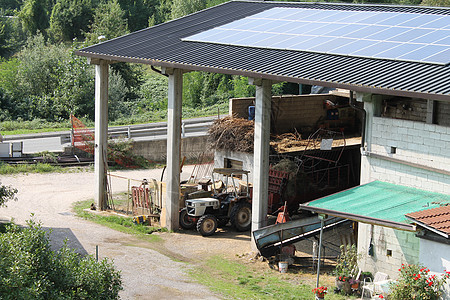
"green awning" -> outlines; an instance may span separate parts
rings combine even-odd
[[[437,207],[442,203],[450,203],[450,195],[435,193],[379,181],[372,181],[374,182],[359,186],[328,196],[301,205],[302,209],[309,210],[314,212],[327,214],[365,223],[374,224],[404,230],[415,231],[415,226],[408,223],[405,214]]]

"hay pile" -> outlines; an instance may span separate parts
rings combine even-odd
[[[305,150],[306,147],[308,143],[308,140],[303,140],[301,136],[298,132],[294,132],[296,133],[286,133],[272,137],[270,144],[275,150],[277,153],[281,153],[293,151],[300,151]]]
[[[208,132],[209,134],[208,141],[211,149],[220,150],[225,150],[249,153],[253,153],[254,135],[254,122],[241,118],[236,118],[229,116],[216,120],[210,127]]]

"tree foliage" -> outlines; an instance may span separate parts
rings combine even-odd
[[[0,185],[0,207],[6,207],[6,202],[13,200],[17,200],[16,195],[17,191],[18,190],[9,186]]]
[[[48,26],[49,22],[47,6],[47,0],[25,0],[21,10],[18,15],[23,25],[24,29],[32,35],[36,34],[38,32],[44,32]]]
[[[93,17],[94,11],[94,6],[91,0],[56,0],[56,3],[53,7],[50,19],[50,27],[49,29],[51,37],[56,41],[70,41],[76,38],[83,38],[83,33],[89,31],[89,25]]]
[[[103,2],[96,8],[93,19],[93,23],[90,27],[90,31],[86,35],[87,42],[94,44],[100,41],[99,36],[102,39],[107,40],[124,35],[128,33],[128,21],[125,17],[125,11],[121,7],[118,0],[113,0],[108,2]]]
[[[120,273],[107,259],[98,262],[91,256],[82,257],[65,245],[57,253],[51,250],[48,234],[35,221],[28,221],[28,227],[20,228],[15,225],[8,226],[5,233],[0,234],[0,254],[2,258],[0,262],[0,294],[2,299],[119,299],[118,293],[122,288]]]

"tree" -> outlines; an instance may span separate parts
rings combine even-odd
[[[99,42],[98,38],[102,36],[107,40],[124,35],[128,33],[128,23],[125,17],[125,12],[121,8],[119,4],[118,0],[113,0],[108,2],[102,2],[95,10],[92,26],[91,24],[90,28],[90,32],[86,34],[86,38],[90,43],[94,44]]]
[[[128,26],[131,32],[146,28],[148,25],[148,21],[151,16],[155,14],[158,5],[160,1],[158,0],[137,0],[133,1],[125,0],[119,0],[120,5],[125,12],[125,16],[128,21]]]
[[[426,6],[431,6],[446,7],[450,7],[450,0],[422,0],[421,5]]]
[[[47,0],[25,0],[21,10],[18,15],[23,25],[24,29],[32,35],[36,34],[39,30],[42,34],[48,28],[49,24],[48,14],[47,7]]]
[[[65,245],[57,252],[51,250],[48,234],[41,226],[33,221],[28,221],[28,226],[24,228],[14,225],[7,226],[6,232],[0,235],[0,254],[2,258],[0,262],[0,294],[2,299],[119,299],[119,292],[122,288],[120,272],[115,269],[114,265],[105,259],[98,262],[91,256],[83,257],[76,253]]]
[[[89,31],[89,23],[92,21],[94,8],[91,0],[57,0],[52,10],[50,20],[50,27],[49,31],[51,36],[54,41],[71,41],[75,38],[81,38],[84,32]]]
[[[193,13],[206,8],[206,1],[202,0],[173,0],[172,5],[171,14],[171,18],[174,19]]]

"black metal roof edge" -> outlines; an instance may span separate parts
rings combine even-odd
[[[390,4],[372,3],[369,4],[365,3],[355,3],[335,2],[331,3],[327,2],[287,2],[252,0],[233,0],[221,4],[225,4],[231,2],[241,2],[266,4],[270,4],[278,6],[322,6],[330,8],[337,8],[341,9],[345,7],[345,9],[356,10],[361,11],[379,11],[380,8],[385,9],[386,12],[400,12],[411,13],[436,14],[442,13],[446,14],[450,14],[450,7],[437,7],[427,6],[405,5]]]
[[[401,230],[415,232],[417,226],[404,223],[397,222],[386,220],[371,217],[343,212],[309,206],[301,204],[300,208],[310,211],[343,218],[359,222],[376,225]]]
[[[290,82],[331,87],[347,89],[358,92],[396,96],[418,98],[422,97],[425,99],[443,101],[450,101],[450,94],[436,94],[414,91],[409,91],[386,88],[373,87],[360,85],[349,84],[330,81],[325,81],[303,78],[296,78],[288,76],[279,75],[239,69],[223,68],[207,66],[188,64],[179,63],[167,61],[149,59],[126,57],[122,57],[110,55],[105,55],[93,52],[75,51],[77,55],[105,60],[147,64],[160,67],[164,67],[177,68],[192,71],[201,71],[226,74],[231,75],[240,75],[248,77],[265,79],[284,82]]]

